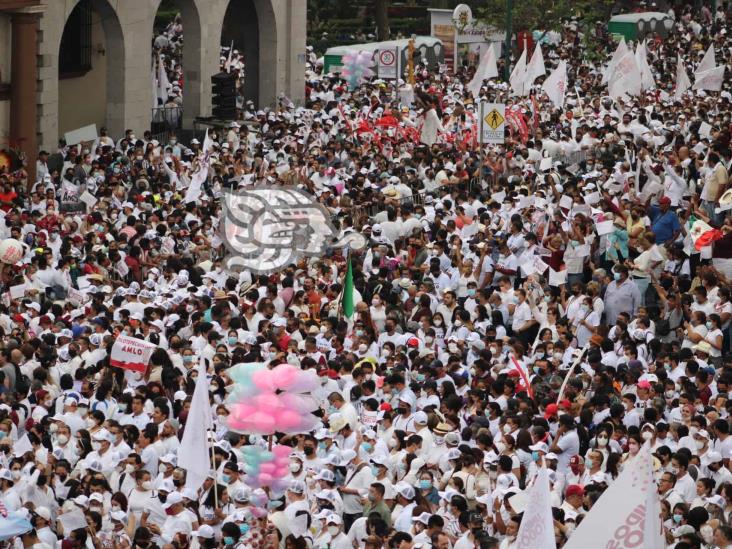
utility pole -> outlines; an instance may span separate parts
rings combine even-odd
[[[505,49],[505,80],[508,81],[510,77],[511,70],[510,65],[512,34],[512,18],[513,0],[506,0],[506,26]]]

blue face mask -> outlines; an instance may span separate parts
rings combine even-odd
[[[541,370],[540,369],[539,367],[535,366],[533,368],[534,373],[538,375],[540,375]]]
[[[368,453],[369,452],[373,449],[373,445],[370,443],[366,442],[362,442],[361,444],[361,448],[363,451]]]
[[[326,443],[323,441],[322,441],[318,443],[318,448],[324,450],[326,449]]]
[[[621,277],[621,274],[617,272],[614,272],[613,275],[615,281],[619,281]]]
[[[430,489],[432,486],[432,482],[429,480],[425,479],[421,479],[420,481],[419,479],[419,488],[422,489]]]
[[[238,341],[236,337],[229,337],[228,340],[228,344],[232,346],[235,345],[236,345],[237,341]]]
[[[535,463],[536,462],[539,460],[539,455],[538,451],[532,451],[532,459]]]
[[[377,477],[379,474],[379,467],[375,465],[370,466],[373,477]]]
[[[416,381],[420,382],[424,382],[425,378],[425,375],[423,374],[417,374],[416,377]]]
[[[233,537],[229,536],[225,536],[223,539],[224,544],[227,545],[234,545],[235,541]]]
[[[225,475],[225,474],[221,476],[222,483],[227,484],[230,482],[231,478],[229,475]]]
[[[476,289],[474,289],[470,288],[472,289],[467,289],[467,296],[471,297],[476,295]]]
[[[193,355],[186,355],[184,356],[183,357],[183,362],[185,363],[189,363],[193,362]]]
[[[6,432],[4,431],[0,431],[0,440],[1,440],[6,436]]]
[[[244,523],[240,524],[239,527],[240,533],[244,535],[245,534],[249,531],[250,528],[248,524]]]

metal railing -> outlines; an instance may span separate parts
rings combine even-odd
[[[172,133],[179,131],[182,127],[183,117],[183,108],[179,106],[174,107],[158,107],[152,109],[151,122],[151,126],[150,130],[153,138],[162,143],[167,143]]]

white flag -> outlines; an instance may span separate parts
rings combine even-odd
[[[638,44],[635,54],[636,58],[636,62],[641,74],[641,84],[642,90],[654,89],[656,87],[654,78],[648,63],[645,39],[642,43]]]
[[[178,466],[187,470],[186,487],[197,491],[206,479],[211,467],[211,463],[209,455],[208,430],[213,428],[211,413],[209,402],[208,381],[205,368],[201,363],[198,370],[198,375],[180,447],[178,451]]]
[[[167,102],[168,96],[167,90],[169,85],[169,82],[163,61],[162,56],[158,53],[158,76],[157,80],[158,88],[157,96],[161,101],[163,105]]]
[[[636,96],[640,94],[642,77],[636,61],[635,56],[632,51],[629,50],[617,63],[614,69],[612,77],[609,83],[608,90],[610,97],[617,99],[626,94]]]
[[[680,56],[678,56],[677,61],[676,81],[676,85],[674,95],[675,100],[680,100],[683,94],[691,87],[691,83],[689,78],[684,64]]]
[[[185,195],[184,200],[186,204],[197,201],[201,195],[203,190],[203,183],[207,180],[209,172],[209,165],[207,160],[204,160],[197,171],[193,173],[190,180],[190,184]]]
[[[721,89],[724,76],[725,65],[722,65],[700,73],[699,72],[695,73],[695,82],[693,87],[694,91],[699,89],[713,91],[720,91]]]
[[[600,497],[569,539],[564,549],[585,549],[591,547],[603,547],[657,549],[666,548],[660,516],[660,506],[652,470],[652,458],[649,445],[645,444],[637,456],[628,462],[619,476]]]
[[[547,78],[542,85],[542,89],[557,108],[562,108],[564,103],[567,84],[567,77],[566,62],[562,60],[554,71]]]
[[[542,465],[533,485],[526,492],[528,503],[524,512],[516,540],[517,549],[556,549],[548,472]]]
[[[699,74],[712,69],[716,67],[715,53],[713,44],[710,45],[703,58],[701,62],[697,67],[695,71],[695,75]]]
[[[206,158],[211,150],[212,150],[214,141],[209,137],[208,130],[208,128],[205,133],[202,149],[202,150],[204,154]]]
[[[157,81],[156,68],[155,63],[153,58],[151,69],[151,83],[152,91],[153,108],[158,108],[158,100]]]
[[[231,70],[232,61],[233,53],[234,48],[233,47],[234,42],[232,39],[231,44],[229,50],[227,59],[225,63],[225,72],[229,73]]]
[[[477,98],[484,80],[488,80],[498,76],[498,72],[494,47],[489,45],[486,52],[482,56],[473,78],[468,85],[468,89],[472,94],[474,98]]]
[[[524,48],[522,53],[511,74],[509,79],[511,88],[511,96],[522,96],[526,93],[524,92],[526,77],[526,48]]]
[[[531,58],[526,70],[525,91],[529,91],[535,79],[546,74],[545,66],[542,51],[539,43],[537,44]]]
[[[614,71],[618,61],[629,51],[626,43],[624,37],[623,37],[617,47],[608,65],[603,73],[602,84],[608,83]]]

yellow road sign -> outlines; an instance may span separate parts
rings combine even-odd
[[[496,109],[494,109],[484,117],[484,120],[487,125],[494,130],[501,126],[504,122],[504,118],[500,112]]]

